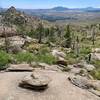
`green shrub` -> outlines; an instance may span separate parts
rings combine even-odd
[[[41,62],[49,64],[53,64],[56,60],[51,54],[47,53],[48,54],[39,54],[35,56],[34,60],[37,62]]]
[[[10,55],[3,51],[0,51],[0,70],[5,69],[7,64],[9,63],[10,59]]]
[[[27,36],[31,37],[35,37],[36,33],[36,31],[35,30],[31,30],[31,31],[26,33]]]
[[[32,61],[45,63],[49,64],[53,64],[51,63],[55,62],[55,59],[51,54],[47,53],[41,53],[33,55],[32,53],[27,52],[25,53],[19,53],[15,55],[14,54],[14,58],[18,61],[17,62],[21,63],[24,62],[31,63]]]
[[[90,64],[92,64],[97,68],[99,68],[100,66],[100,61],[98,60],[94,60],[90,62],[92,63]]]
[[[82,68],[78,74],[81,76],[85,73],[85,72]]]
[[[39,62],[50,64],[53,64],[55,61],[56,60],[55,57],[54,57],[49,53],[50,51],[50,49],[45,45],[43,46],[39,49],[38,54],[35,54],[34,57],[34,61]]]
[[[91,49],[88,47],[84,47],[80,49],[80,53],[82,54],[86,54],[84,55],[91,53]]]
[[[94,79],[100,80],[100,69],[96,69],[98,70],[91,71],[90,74]]]
[[[50,48],[46,47],[47,46],[42,46],[39,51],[40,54],[45,54],[50,52]]]
[[[77,62],[77,58],[75,54],[73,53],[68,53],[70,54],[66,54],[66,59],[69,65],[72,64],[78,63]]]
[[[34,57],[32,53],[26,52],[25,53],[21,52],[19,53],[14,56],[16,60],[20,63],[25,62],[29,63],[33,61],[34,59]]]
[[[70,58],[76,59],[77,58],[75,54],[72,52],[71,53],[67,53],[66,56],[67,59]]]

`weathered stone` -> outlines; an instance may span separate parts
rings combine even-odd
[[[4,46],[5,44],[5,39],[4,38],[0,38],[0,46]]]
[[[100,48],[92,48],[92,53],[100,53]]]
[[[100,98],[100,91],[99,91],[92,89],[90,90],[88,90],[97,96],[99,96]]]
[[[76,68],[83,68],[84,67],[82,63],[80,63],[72,65]]]
[[[100,60],[100,53],[91,53],[91,56],[92,60]]]
[[[0,28],[0,36],[5,37],[5,34],[3,33],[6,33],[6,36],[9,36],[7,37],[17,35],[16,27],[13,25],[13,27],[9,27],[1,25]]]
[[[24,45],[25,41],[25,39],[19,36],[12,36],[14,37],[10,37],[8,38],[10,43],[9,42],[10,46],[14,46],[17,45],[21,47]]]
[[[98,80],[90,80],[90,84],[92,85],[94,89],[100,91],[100,81]]]
[[[66,54],[65,53],[58,50],[52,50],[52,55],[56,58],[60,60],[64,60],[66,56]]]
[[[20,46],[16,45],[14,46],[9,47],[9,51],[10,53],[14,53],[14,54],[22,51],[22,48]]]
[[[72,84],[73,84],[83,89],[87,89],[94,94],[98,96],[100,96],[100,81],[96,80],[91,80],[85,77],[79,76],[72,76],[68,78]]]
[[[87,70],[82,68],[71,68],[71,71],[70,72],[74,74],[78,74],[83,76],[87,76]]]
[[[7,71],[33,71],[33,70],[32,66],[31,68],[29,64],[10,64],[8,68],[7,67]]]
[[[88,89],[92,87],[91,86],[89,83],[87,78],[85,77],[84,77],[77,75],[78,76],[73,76],[68,78],[72,84],[76,85],[77,86],[84,89]]]
[[[38,66],[42,68],[43,69],[44,69],[50,66],[51,65],[49,65],[45,63],[38,63]]]
[[[84,68],[88,71],[91,71],[95,69],[95,67],[93,65],[89,64],[84,64]]]
[[[66,60],[59,60],[55,62],[57,63],[55,64],[67,66],[68,64]]]
[[[80,63],[72,65],[76,68],[82,68],[88,70],[86,71],[91,71],[95,69],[95,67],[93,65],[89,64],[86,63],[86,62],[82,62]]]
[[[21,81],[20,86],[22,87],[31,89],[36,90],[43,90],[47,88],[49,83],[51,80],[49,77],[39,73],[33,73],[33,74],[26,77]]]
[[[32,62],[31,65],[33,68],[39,68],[47,70],[58,71],[62,71],[60,70],[58,65],[49,65],[45,63],[40,63]]]
[[[25,41],[29,43],[31,43],[33,40],[31,37],[25,36]]]
[[[7,46],[10,52],[17,51],[19,51],[20,53],[21,49],[21,48],[24,44],[26,40],[23,38],[19,36],[11,36],[13,37],[8,37],[7,40],[8,43]],[[5,38],[0,38],[0,46],[2,47],[6,46],[5,43]]]

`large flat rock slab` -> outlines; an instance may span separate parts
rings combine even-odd
[[[10,64],[8,68],[7,67],[6,71],[13,71],[18,72],[19,71],[20,72],[25,71],[32,72],[34,69],[28,64]]]
[[[100,98],[88,91],[77,87],[71,84],[67,79],[69,76],[69,74],[60,72],[50,71],[45,70],[43,71],[39,70],[38,72],[43,73],[43,74],[48,76],[52,78],[52,80],[49,85],[49,88],[44,91],[37,92],[35,91],[22,88],[21,88],[18,86],[20,81],[26,76],[29,75],[33,74],[30,72],[8,72],[0,73],[0,100],[100,100]]]

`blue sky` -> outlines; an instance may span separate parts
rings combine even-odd
[[[43,8],[51,8],[57,6],[62,6],[70,8],[77,8],[92,7],[96,7],[100,8],[100,0],[0,0],[0,7],[2,7],[7,8],[11,6],[15,6],[17,8],[30,8],[28,9],[32,8],[30,9],[34,8],[32,9]]]

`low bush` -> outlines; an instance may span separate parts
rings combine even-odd
[[[21,52],[19,53],[15,55],[14,54],[14,58],[18,61],[17,62],[21,63],[24,62],[31,63],[34,59],[34,57],[32,53],[26,52]]]
[[[41,54],[35,55],[34,61],[35,60],[37,62],[41,62],[49,64],[54,64],[52,63],[56,62],[56,60],[51,54],[47,53],[48,54]]]
[[[80,54],[82,54],[86,55],[90,53],[91,53],[91,49],[88,47],[84,47],[80,49]]]
[[[73,53],[68,53],[70,54],[66,54],[66,59],[69,65],[77,63],[77,58],[75,54]]]
[[[100,61],[98,60],[92,60],[91,63],[92,64],[97,68],[99,68],[100,66]]]
[[[100,80],[100,69],[98,69],[91,71],[90,74],[94,79]]]
[[[0,51],[0,70],[4,69],[8,66],[6,66],[10,61],[10,55],[3,51]]]
[[[41,53],[35,54],[27,52],[23,53],[19,53],[15,55],[14,56],[14,57],[17,61],[18,63],[27,62],[25,63],[30,63],[34,61],[37,62],[41,62],[49,64],[53,64],[51,63],[55,62],[55,58],[49,53]]]

